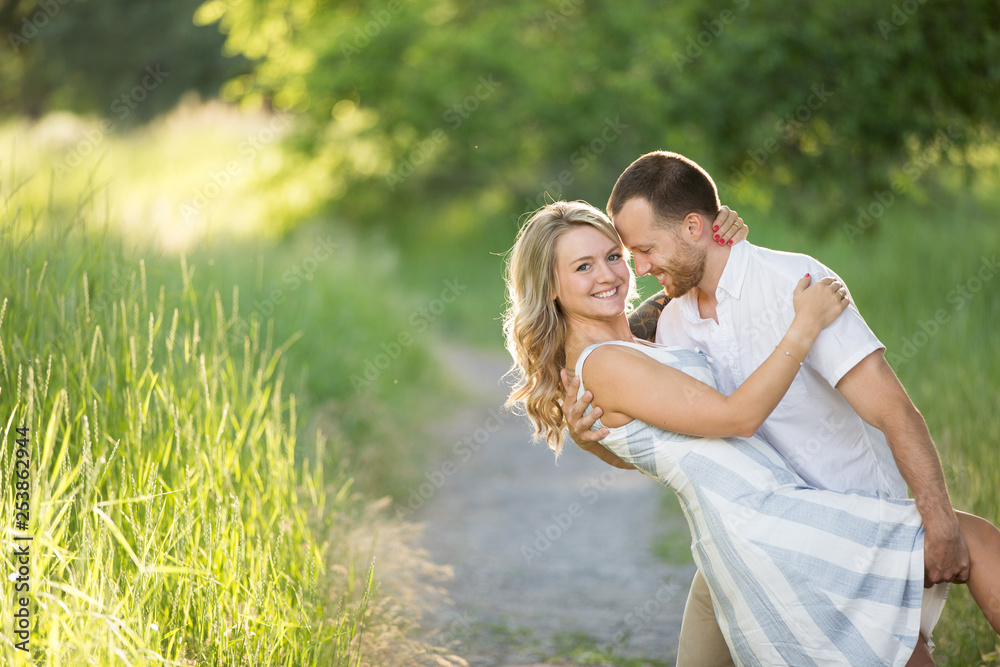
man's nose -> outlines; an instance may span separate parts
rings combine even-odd
[[[651,267],[651,265],[648,261],[642,260],[636,257],[634,261],[635,265],[636,272],[638,277],[644,276],[648,274]]]

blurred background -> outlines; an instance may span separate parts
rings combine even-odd
[[[22,422],[34,433],[36,538],[65,559],[36,558],[35,646],[50,664],[72,664],[88,651],[107,660],[286,664],[403,664],[460,659],[415,637],[418,586],[379,599],[378,572],[369,570],[372,535],[407,540],[406,496],[442,447],[432,432],[437,417],[463,404],[463,391],[437,360],[442,345],[502,355],[503,257],[528,213],[555,199],[583,199],[603,208],[618,173],[643,152],[664,148],[688,155],[714,175],[722,201],[742,214],[757,245],[812,254],[842,275],[936,438],[956,506],[1000,521],[998,442],[1000,271],[1000,11],[994,2],[724,0],[615,3],[607,1],[299,0],[6,0],[0,4],[0,203],[3,236],[0,405],[7,441]],[[939,632],[939,665],[997,664],[996,642],[963,590],[955,590]],[[435,568],[415,546],[405,568]],[[303,548],[277,557],[273,534]],[[244,526],[228,538],[210,526]],[[264,461],[274,480],[252,473]],[[13,471],[11,443],[1,465]],[[5,639],[8,660],[23,658]],[[295,620],[271,623],[293,607]]]

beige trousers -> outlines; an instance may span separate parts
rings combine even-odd
[[[694,576],[684,610],[678,648],[676,667],[733,667],[734,663],[715,616],[708,585],[699,569]]]

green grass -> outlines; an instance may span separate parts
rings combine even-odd
[[[639,658],[616,655],[615,647],[611,647],[603,644],[593,637],[584,633],[574,632],[555,634],[554,641],[556,648],[555,653],[548,661],[557,661],[561,664],[567,664],[584,666],[589,665],[596,665],[622,667],[665,667],[669,664],[665,661],[653,658]]]
[[[370,569],[373,534],[385,520],[356,490],[382,494],[406,480],[407,463],[420,461],[422,436],[398,401],[399,381],[440,386],[423,339],[416,342],[364,391],[355,390],[349,376],[364,366],[358,351],[377,343],[381,332],[406,328],[407,299],[394,296],[380,253],[350,253],[348,235],[336,235],[344,255],[319,264],[314,280],[286,290],[287,303],[270,317],[247,315],[259,294],[272,294],[284,271],[313,253],[316,237],[297,234],[275,247],[260,246],[251,261],[244,246],[205,246],[185,257],[163,257],[147,249],[127,249],[112,234],[89,232],[83,222],[98,215],[85,203],[69,225],[49,209],[30,216],[8,197],[0,232],[0,409],[2,419],[0,512],[9,545],[14,515],[16,428],[27,428],[31,470],[30,521],[23,533],[33,537],[30,563],[32,664],[181,664],[356,665],[376,633],[395,623],[376,598],[377,572]],[[24,663],[6,631],[0,649],[6,665]],[[6,572],[16,571],[12,549],[4,549],[0,562]],[[357,290],[357,276],[365,274],[368,290]]]
[[[676,564],[690,564],[694,562],[691,550],[691,535],[679,503],[673,493],[666,493],[660,508],[659,515],[660,524],[653,545],[653,552],[655,556],[665,562]]]

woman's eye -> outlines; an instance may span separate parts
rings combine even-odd
[[[612,253],[612,254],[608,256],[608,261],[617,261],[621,259],[623,254],[619,253]]]
[[[585,270],[589,268],[589,264],[582,264],[577,267],[576,271],[581,271]]]

